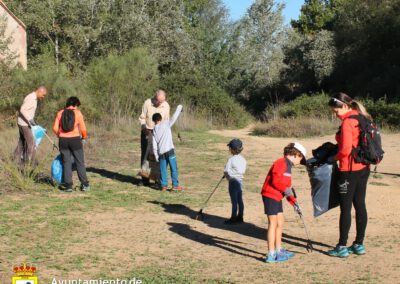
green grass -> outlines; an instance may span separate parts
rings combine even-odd
[[[95,252],[87,251],[77,255],[69,255],[66,259],[70,245],[82,242],[81,236],[88,233],[84,216],[110,211],[114,208],[122,208],[127,211],[147,212],[162,213],[165,209],[161,204],[178,204],[197,209],[219,179],[228,155],[227,151],[215,151],[216,144],[226,145],[228,139],[202,131],[197,132],[189,131],[181,131],[182,141],[175,140],[178,154],[178,164],[182,169],[181,179],[186,191],[185,194],[164,192],[137,186],[129,181],[138,171],[138,162],[131,158],[139,154],[139,142],[136,135],[103,132],[99,130],[86,146],[87,166],[105,170],[107,175],[102,172],[88,172],[92,191],[83,194],[78,190],[69,194],[60,192],[50,184],[35,182],[33,176],[23,176],[16,169],[11,159],[2,161],[12,169],[8,172],[1,171],[0,174],[3,178],[0,184],[3,194],[0,204],[0,240],[7,249],[0,256],[0,270],[8,270],[8,261],[17,259],[21,256],[30,261],[60,272],[83,271],[88,264],[103,267],[107,263]],[[199,277],[193,275],[193,269],[172,271],[158,266],[136,268],[129,274],[150,283],[193,283],[199,281]],[[50,174],[48,166],[57,153],[51,149],[50,143],[42,142],[38,155],[42,161],[38,172]],[[0,140],[4,151],[13,152],[13,145]],[[220,280],[202,279],[205,283],[227,283]],[[42,281],[51,281],[51,277],[43,276]],[[74,182],[79,185],[75,171]],[[15,240],[28,240],[24,242],[15,242]],[[16,176],[10,178],[10,171]]]

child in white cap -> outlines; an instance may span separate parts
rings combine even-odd
[[[286,145],[284,149],[283,154],[284,156],[275,161],[271,167],[265,180],[261,193],[264,206],[264,211],[268,218],[268,235],[267,233],[268,251],[265,261],[268,263],[283,262],[294,256],[294,253],[288,251],[282,248],[281,244],[284,220],[283,213],[282,199],[286,197],[289,203],[294,206],[295,210],[299,213],[301,212],[292,188],[291,171],[292,167],[301,164],[305,164],[306,150],[303,145],[297,142]]]

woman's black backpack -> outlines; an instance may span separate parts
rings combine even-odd
[[[61,117],[61,127],[64,133],[65,132],[69,132],[73,130],[74,129],[75,121],[75,114],[73,110],[66,108],[65,107]]]
[[[356,162],[361,163],[368,165],[372,164],[376,165],[380,163],[383,158],[384,152],[382,148],[382,143],[380,131],[379,127],[369,119],[362,115],[353,115],[348,117],[351,118],[356,119],[359,123],[360,134],[359,139],[359,143],[357,148],[353,148],[352,152],[352,156]]]

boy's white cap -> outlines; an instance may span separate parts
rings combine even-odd
[[[295,148],[300,151],[303,156],[302,163],[302,164],[305,163],[306,157],[306,153],[307,155],[306,149],[303,145],[298,142],[294,142],[294,148]]]

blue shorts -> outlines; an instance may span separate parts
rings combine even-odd
[[[283,210],[282,201],[277,201],[273,199],[268,197],[262,196],[262,198],[264,206],[264,211],[266,215],[276,215],[279,213],[283,213]]]

